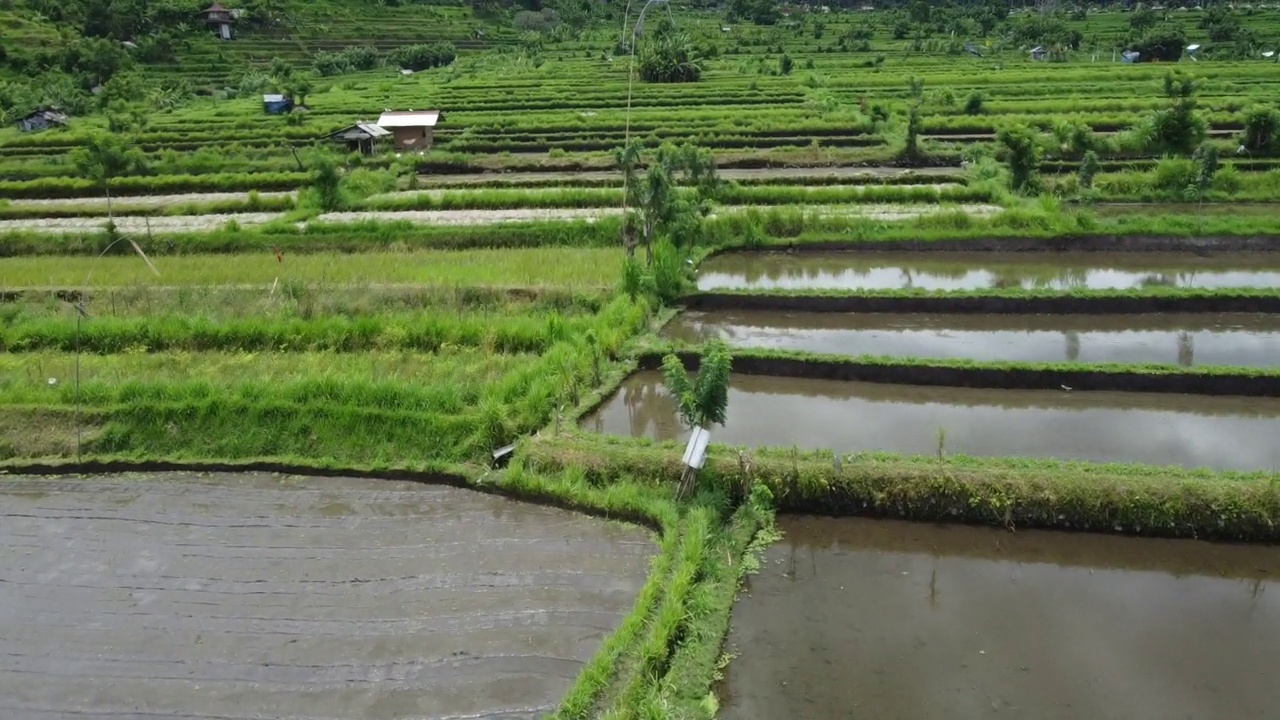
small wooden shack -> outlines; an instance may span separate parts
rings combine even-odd
[[[438,110],[428,110],[422,111],[409,110],[405,111],[384,111],[376,124],[394,134],[394,143],[396,151],[427,151],[432,147],[434,128],[439,121],[444,119],[443,112]]]
[[[1029,51],[1030,59],[1034,61],[1042,61],[1046,59],[1048,54],[1047,50],[1041,46],[1037,46]]]
[[[234,12],[215,2],[211,6],[202,11],[206,24],[221,40],[230,40],[232,36],[232,24],[234,20]]]
[[[37,109],[17,120],[17,126],[21,132],[36,132],[56,127],[65,127],[68,117],[63,113],[53,108],[46,107]]]
[[[387,130],[372,123],[357,123],[325,136],[331,141],[343,144],[347,151],[357,151],[366,155],[373,154],[380,140],[392,134]]]

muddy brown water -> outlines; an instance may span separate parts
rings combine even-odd
[[[860,519],[784,517],[779,521],[785,537],[766,552],[760,573],[750,578],[734,609],[727,649],[736,653],[718,690],[723,720],[779,718],[897,720],[977,720],[1015,718],[1042,720],[1261,720],[1274,717],[1280,701],[1280,661],[1274,651],[1280,641],[1280,549],[1121,537],[918,524]]]
[[[928,455],[937,453],[939,430],[945,431],[944,453],[986,456],[1044,457],[1101,462],[1129,462],[1239,470],[1280,470],[1280,399],[1141,393],[1005,390],[918,386],[733,374],[729,392],[727,425],[713,428],[711,441],[730,445],[795,447],[846,452],[879,451]],[[658,371],[642,371],[631,375],[611,398],[582,420],[581,427],[591,432],[665,440],[688,438]]]
[[[0,716],[7,720],[146,717],[220,718],[538,718],[556,705],[602,640],[631,608],[656,548],[643,529],[453,488],[350,478],[282,478],[274,475],[168,475],[0,479]]]
[[[664,328],[664,336],[693,344],[719,338],[737,347],[803,351],[853,356],[864,355],[927,358],[951,358],[984,361],[1157,363],[1183,366],[1214,365],[1273,367],[1280,363],[1280,317],[1264,314],[1174,315],[986,315],[854,314],[756,311],[684,312]]]
[[[1233,288],[1238,287],[1280,287],[1280,253],[1235,253],[1201,257],[1191,254],[1149,253],[965,253],[943,251],[908,253],[803,252],[728,253],[711,257],[699,268],[697,286],[704,291],[731,289],[778,290],[883,290],[913,289],[935,291],[1015,288],[1057,290],[1082,289],[1125,289],[1151,287]]]

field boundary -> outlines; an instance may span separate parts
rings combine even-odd
[[[1113,366],[1089,364],[1082,367],[1059,363],[1013,363],[862,356],[858,357],[777,352],[734,348],[731,370],[738,374],[893,384],[1022,390],[1060,390],[1064,385],[1075,391],[1106,391],[1266,397],[1280,397],[1280,371],[1209,367],[1199,370],[1186,370],[1169,366]],[[648,349],[639,356],[637,366],[640,370],[660,370],[663,357],[671,350]],[[698,369],[700,358],[694,350],[676,348],[675,353],[690,371]]]
[[[1280,541],[1280,480],[1262,473],[1247,474],[1181,470],[1140,465],[1111,465],[1060,461],[992,459],[958,456],[935,458],[876,453],[843,454],[839,464],[831,450],[805,451],[781,448],[742,449],[712,444],[700,481],[730,494],[741,494],[741,489],[761,482],[772,491],[779,512],[841,516],[863,516],[1000,526],[1010,529],[1034,528],[1112,533],[1145,536],[1264,542]],[[542,473],[572,468],[598,480],[624,475],[643,477],[672,476],[681,469],[679,444],[577,433],[531,438],[522,445],[526,460]]]
[[[596,511],[589,505],[568,502],[548,494],[530,492],[528,488],[510,488],[496,481],[489,483],[483,482],[484,478],[501,472],[483,469],[479,466],[406,467],[398,468],[313,464],[285,460],[263,459],[236,461],[137,459],[91,457],[78,461],[30,461],[23,459],[0,462],[0,483],[7,476],[76,476],[134,473],[188,472],[199,473],[269,473],[294,476],[345,477],[383,481],[405,481],[428,485],[444,486],[501,496],[517,501],[581,513],[589,516],[632,523],[656,532],[661,531],[661,524],[650,515]]]
[[[964,237],[951,239],[823,240],[806,241],[784,238],[775,239],[762,246],[726,246],[713,251],[710,255],[768,252],[909,252],[916,251],[939,252],[1055,252],[1070,251],[1093,252],[1280,252],[1280,235],[1262,234],[1183,236],[1138,233],[1132,234],[1078,234],[1064,233],[1051,236]]]

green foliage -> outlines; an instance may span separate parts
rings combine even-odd
[[[1153,188],[1166,193],[1174,194],[1180,197],[1187,188],[1194,184],[1196,173],[1196,165],[1190,158],[1174,156],[1164,156],[1157,164],[1153,172],[1151,184]]]
[[[1018,15],[1009,21],[1010,38],[1014,44],[1027,47],[1042,46],[1056,52],[1078,49],[1083,38],[1082,33],[1072,28],[1060,17],[1042,13],[1028,13]]]
[[[695,243],[701,237],[701,219],[706,210],[706,205],[721,189],[712,154],[693,145],[674,146],[668,143],[661,146],[649,160],[649,165],[643,176],[639,172],[642,156],[640,143],[634,142],[614,153],[624,176],[626,206],[634,210],[623,219],[623,244],[630,254],[640,244],[646,248],[647,265],[653,265],[653,244],[658,235],[667,235],[682,246]],[[693,197],[676,192],[678,178],[693,184],[696,192]]]
[[[1181,25],[1174,22],[1163,22],[1139,34],[1131,34],[1128,48],[1140,53],[1139,62],[1159,61],[1172,63],[1180,58],[1187,44],[1187,36]]]
[[[1214,177],[1213,182],[1213,189],[1230,195],[1234,195],[1240,191],[1244,185],[1244,180],[1241,173],[1235,165],[1228,165],[1221,168]]]
[[[709,429],[712,425],[725,423],[727,415],[728,392],[732,359],[728,347],[723,341],[713,340],[705,345],[696,377],[691,379],[679,357],[671,353],[663,358],[663,376],[669,392],[675,401],[682,421],[690,427],[701,427]]]
[[[1138,4],[1130,13],[1128,23],[1131,31],[1140,35],[1153,28],[1158,23],[1160,19],[1152,9],[1144,4]]]
[[[790,55],[784,53],[779,59],[779,72],[783,75],[790,75],[793,69],[794,63]]]
[[[693,47],[687,34],[678,31],[669,19],[663,18],[651,34],[647,34],[640,39],[637,55],[640,77],[644,82],[659,83],[680,83],[695,82],[700,79],[702,70],[698,61],[695,57]]]
[[[1001,149],[1001,153],[1009,168],[1011,189],[1018,193],[1029,194],[1037,192],[1039,187],[1040,150],[1035,133],[1026,126],[1018,125],[999,129],[996,140]]]
[[[1189,154],[1200,144],[1206,133],[1206,122],[1196,111],[1195,95],[1198,84],[1194,78],[1180,73],[1169,72],[1165,75],[1163,85],[1165,95],[1169,100],[1169,107],[1156,113],[1152,118],[1150,135],[1151,149],[1162,151]]]
[[[381,65],[382,60],[375,47],[369,46],[352,46],[336,52],[320,51],[313,56],[313,67],[321,76],[330,76],[375,69]]]
[[[386,59],[388,64],[415,71],[447,66],[453,63],[456,58],[457,52],[453,43],[443,42],[427,44],[417,44],[398,47],[387,54]]]
[[[652,271],[653,288],[656,299],[663,305],[673,305],[684,293],[687,287],[687,279],[688,273],[685,254],[667,238],[662,238],[655,244]]]
[[[309,154],[307,161],[310,177],[310,187],[314,193],[317,204],[320,209],[326,211],[333,211],[342,207],[343,201],[341,184],[342,180],[340,166],[338,160],[332,153],[321,150],[315,150]]]
[[[967,115],[982,115],[985,97],[981,91],[975,90],[968,95],[965,103],[964,110]]]
[[[644,270],[642,266],[631,254],[623,259],[623,270],[621,286],[623,292],[631,301],[636,302],[644,290]]]
[[[922,123],[918,103],[912,103],[908,108],[903,126],[901,149],[898,154],[902,159],[912,162],[919,160],[922,155],[919,145],[919,137],[922,127]]]
[[[1280,149],[1280,113],[1271,107],[1263,106],[1255,106],[1248,109],[1244,118],[1244,129],[1242,144],[1247,150],[1253,153],[1273,153]]]
[[[1097,153],[1092,150],[1085,151],[1085,153],[1078,172],[1078,183],[1080,188],[1087,190],[1092,188],[1095,177],[1099,170],[1099,161]]]
[[[63,51],[61,61],[62,69],[69,74],[80,77],[86,89],[107,82],[119,71],[129,66],[132,61],[117,41],[100,38],[87,37],[75,40],[68,44]]]
[[[145,161],[142,153],[128,138],[119,134],[95,132],[86,136],[81,146],[71,152],[71,161],[81,175],[104,188],[115,178],[142,171]]]
[[[1058,143],[1058,150],[1064,157],[1082,157],[1087,151],[1096,150],[1098,143],[1090,126],[1086,123],[1076,120],[1064,119],[1055,123],[1053,129],[1054,136]]]
[[[1220,166],[1217,148],[1213,144],[1205,143],[1196,149],[1192,159],[1194,170],[1192,181],[1186,187],[1187,198],[1201,203],[1213,183]]]

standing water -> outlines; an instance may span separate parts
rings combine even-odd
[[[1043,720],[1261,720],[1274,717],[1280,702],[1280,657],[1274,651],[1280,644],[1280,551],[1271,548],[1091,535],[916,524],[862,519],[781,517],[784,540],[767,551],[760,574],[751,577],[734,610],[728,647],[735,654],[720,690],[723,720],[753,720],[769,718],[912,720],[978,720],[1012,718]]]
[[[920,386],[733,374],[729,391],[727,425],[711,429],[713,442],[733,445],[798,447],[842,452],[885,451],[916,455],[935,454],[941,430],[946,454],[1037,457],[1104,462],[1124,462],[1240,470],[1280,469],[1280,450],[1274,442],[1280,435],[1280,403],[1277,399],[1141,393],[1004,390]],[[647,371],[633,374],[611,398],[581,422],[585,429],[601,433],[672,441],[686,436],[659,372]]]
[[[948,358],[987,361],[1118,363],[1274,367],[1280,363],[1280,315],[1260,314],[1168,315],[1014,315],[825,313],[727,310],[682,313],[665,328],[663,335],[686,343],[700,343],[717,337],[734,346],[857,356],[863,355],[924,358]]]
[[[288,478],[266,475],[170,475],[0,479],[0,716],[8,720],[71,718],[284,718],[385,720],[447,718],[535,718],[552,711],[583,667],[634,602],[655,548],[643,529],[448,487],[350,478]]]
[[[1280,287],[1280,253],[1234,253],[1205,257],[1190,254],[1069,252],[976,253],[936,251],[911,253],[881,252],[726,253],[709,258],[699,270],[698,289],[705,291],[732,289],[769,290],[903,290],[950,291],[1010,288],[1057,290],[1135,289],[1149,287],[1228,288],[1259,288]]]

